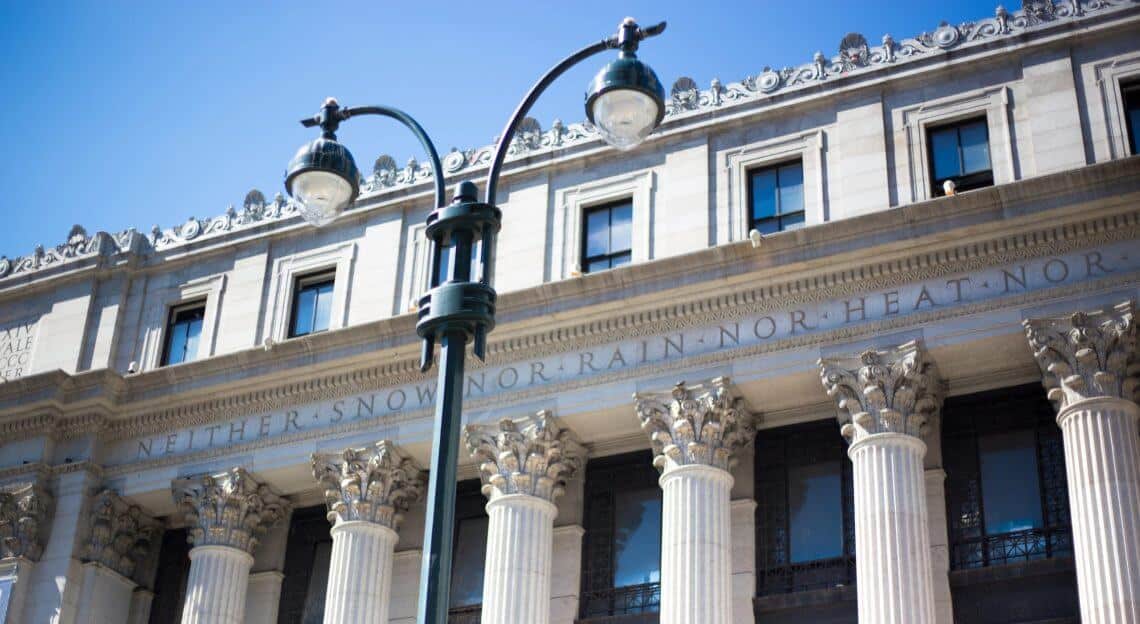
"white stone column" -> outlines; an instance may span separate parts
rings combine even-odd
[[[912,341],[891,350],[864,352],[858,359],[836,358],[820,362],[822,381],[829,395],[837,400],[842,434],[850,443],[848,454],[853,463],[853,480],[855,513],[857,593],[859,621],[880,624],[932,624],[936,622],[923,458],[927,450],[923,438],[928,420],[936,418],[941,403],[940,382],[920,343]]]
[[[478,463],[484,485],[483,492],[489,499],[486,509],[489,517],[481,623],[486,624],[548,624],[550,619],[553,535],[553,524],[558,512],[554,502],[581,465],[583,450],[569,430],[560,429],[549,411],[542,411],[518,423],[505,418],[496,425],[468,425],[465,431],[466,444]]]
[[[234,468],[223,473],[176,480],[173,484],[175,502],[185,513],[192,545],[189,555],[191,562],[182,617],[182,624],[243,624],[250,569],[254,561],[252,554],[261,535],[287,512],[289,504],[265,485],[258,482],[242,468]]]
[[[76,612],[76,623],[81,624],[127,624],[131,610],[132,596],[140,581],[136,577],[136,569],[156,555],[156,549],[161,533],[160,523],[143,513],[141,509],[124,500],[115,491],[103,489],[94,496],[89,519],[89,529],[86,542],[82,545],[80,557],[85,561],[82,588]]]
[[[1028,339],[1042,372],[1049,397],[1058,408],[1057,420],[1063,434],[1081,618],[1085,624],[1119,624],[1140,622],[1140,454],[1138,390],[1140,386],[1140,357],[1134,305],[1130,302],[1093,314],[1078,313],[1063,319],[1026,320],[1025,325]]]
[[[420,499],[424,490],[425,474],[414,461],[400,452],[390,440],[383,440],[371,447],[359,450],[349,449],[338,455],[312,455],[313,475],[325,486],[330,520],[336,524],[331,530],[333,542],[325,603],[324,624],[388,624],[394,553],[399,523],[409,504]]]
[[[663,491],[662,513],[661,592],[660,623],[665,624],[731,624],[733,615],[732,513],[730,500],[733,478],[729,471],[733,452],[753,443],[755,435],[751,414],[744,408],[743,401],[733,396],[728,378],[721,377],[692,387],[679,382],[669,393],[640,393],[635,395],[637,413],[643,429],[649,432],[655,457],[654,464],[662,473],[659,482]]]
[[[0,491],[0,594],[6,599],[0,603],[0,622],[21,622],[26,620],[25,608],[29,606],[34,568],[44,550],[46,530],[50,522],[50,512],[53,501],[52,497],[40,483],[38,476],[32,476],[33,482],[11,484]]]

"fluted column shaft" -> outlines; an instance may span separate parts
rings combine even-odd
[[[931,575],[930,546],[923,461],[926,450],[925,444],[914,436],[898,433],[877,433],[854,442],[848,450],[853,466],[856,543],[858,547],[856,562],[859,621],[880,624],[933,624],[935,620],[933,585]]]
[[[1138,429],[1140,406],[1126,399],[1104,397],[1084,400],[1068,405],[1059,412],[1058,421],[1063,435],[1082,622],[1092,624],[1120,624],[1140,622],[1140,433]]]
[[[331,531],[333,540],[323,624],[386,624],[388,620],[389,604],[394,548],[398,538],[394,530],[376,523],[361,521],[338,522]]]
[[[191,563],[181,624],[243,624],[249,573],[255,559],[250,554],[240,549],[226,546],[209,545],[193,547],[189,553]]]
[[[554,504],[540,497],[523,494],[494,495],[486,507],[489,518],[481,623],[486,624],[545,624],[549,622],[550,609],[553,525],[558,510]]]
[[[662,489],[661,624],[730,624],[732,612],[732,581],[730,495],[733,478],[727,470],[707,465],[692,464],[668,466],[658,481]]]

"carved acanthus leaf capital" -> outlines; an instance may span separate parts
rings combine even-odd
[[[53,501],[51,496],[45,488],[38,483],[33,483],[0,490],[0,559],[19,556],[36,562],[40,557],[46,542],[50,519],[50,511]]]
[[[563,493],[565,484],[580,468],[585,452],[572,432],[559,426],[550,411],[544,410],[521,421],[504,418],[494,425],[471,424],[466,427],[465,436],[467,447],[478,463],[483,485],[482,491],[489,499],[506,494],[526,494],[552,502]]]
[[[191,543],[195,546],[219,545],[236,548],[252,554],[261,536],[288,513],[291,505],[268,486],[257,481],[245,470],[239,467],[219,474],[205,475],[175,480],[173,484],[174,501],[185,514]]]
[[[1138,350],[1138,333],[1134,303],[1129,301],[1101,311],[1090,313],[1079,312],[1062,318],[1032,319],[1023,322],[1028,340],[1043,375],[1043,382],[1050,398],[1060,410],[1079,400],[1097,397],[1121,398],[1140,403],[1140,354]]]
[[[403,453],[389,440],[382,440],[373,446],[361,449],[348,449],[338,454],[312,455],[313,476],[324,486],[330,522],[367,521],[396,530],[404,513],[410,504],[421,499],[424,491],[425,473],[415,461]]]
[[[752,415],[741,398],[735,395],[729,377],[719,377],[692,386],[680,381],[667,393],[635,393],[636,409],[643,430],[649,432],[654,455],[654,465],[661,471],[672,465],[706,465],[727,470],[731,467],[735,451],[753,444],[756,432]]]
[[[822,383],[829,396],[836,400],[842,435],[851,443],[873,434],[890,432],[907,434],[920,438],[924,437],[930,425],[939,419],[942,400],[942,383],[936,367],[929,358],[921,342],[911,341],[897,347],[884,350],[867,350],[855,358],[828,358],[819,360]]]
[[[162,532],[162,524],[146,514],[137,506],[130,504],[112,490],[103,489],[94,496],[90,521],[89,538],[82,548],[81,558],[86,561],[93,561],[108,567],[127,578],[132,578],[138,565],[155,554]]]

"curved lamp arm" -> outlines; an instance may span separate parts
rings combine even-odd
[[[365,115],[376,115],[388,117],[397,120],[409,129],[417,138],[428,154],[434,180],[435,207],[441,207],[445,205],[445,182],[440,158],[434,144],[420,124],[408,114],[396,108],[385,106],[361,106],[339,109],[338,113],[339,121],[347,120],[351,117]],[[320,115],[300,121],[304,126],[311,127],[323,124]]]
[[[622,48],[626,43],[620,35],[616,34],[585,47],[571,55],[547,71],[528,92],[507,123],[498,141],[487,177],[485,199],[485,203],[495,205],[497,185],[504,163],[507,150],[513,139],[519,125],[544,91],[562,74],[585,59],[606,50]],[[666,23],[662,22],[648,28],[638,29],[636,36],[638,40],[658,35],[665,29]]]

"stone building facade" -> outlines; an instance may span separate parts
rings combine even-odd
[[[460,467],[452,618],[454,622],[625,623],[861,622],[872,623],[1140,622],[1140,449],[1136,307],[1140,279],[1140,5],[1130,0],[1045,0],[909,38],[847,36],[836,54],[703,89],[688,77],[675,81],[664,124],[644,146],[618,156],[585,124],[528,124],[512,148],[502,185],[498,320],[485,363],[472,360],[464,382],[467,458]],[[290,202],[251,191],[241,208],[167,228],[90,235],[77,225],[64,243],[0,262],[0,623],[413,622],[419,578],[435,377],[419,373],[414,304],[427,281],[422,227],[431,202],[430,172],[381,156],[352,211],[324,230],[304,226]],[[448,183],[479,178],[491,155],[487,148],[447,153]]]

